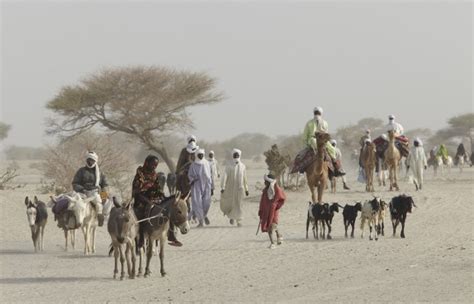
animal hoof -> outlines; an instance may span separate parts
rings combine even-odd
[[[164,277],[166,276],[166,272],[161,272],[161,276]]]
[[[129,275],[129,279],[135,279],[135,275]]]
[[[332,239],[332,237],[331,236],[327,236],[327,239]]]
[[[405,238],[405,235],[401,235],[401,238]]]

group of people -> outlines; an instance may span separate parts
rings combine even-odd
[[[241,161],[242,151],[235,148],[232,152],[232,161],[226,166],[221,176],[218,162],[215,157],[214,152],[210,151],[206,159],[206,151],[198,146],[195,136],[189,135],[185,147],[181,150],[176,167],[177,189],[183,198],[188,198],[189,220],[195,220],[198,228],[210,224],[208,213],[211,206],[211,201],[221,177],[220,209],[228,218],[231,225],[242,226],[242,198],[249,195],[246,167]],[[160,189],[156,169],[159,163],[159,158],[154,155],[147,155],[143,165],[138,167],[132,183],[132,194],[134,201],[134,209],[139,219],[147,217],[153,205],[158,204],[165,198],[164,193]],[[86,165],[78,170],[72,182],[73,189],[85,197],[95,196],[92,202],[95,206],[98,214],[99,226],[103,225],[102,203],[107,199],[107,183],[105,175],[99,170],[97,153],[88,152],[86,159]],[[276,245],[272,233],[276,233],[276,244],[282,244],[282,236],[278,229],[278,223],[279,211],[285,202],[286,196],[283,190],[278,186],[275,176],[271,173],[264,176],[264,182],[265,186],[262,192],[258,213],[260,219],[259,228],[269,234],[271,249]],[[303,142],[308,150],[316,154],[317,148],[316,132],[329,133],[328,123],[322,118],[323,110],[320,106],[313,109],[313,118],[306,123],[303,134]],[[428,166],[422,142],[419,138],[415,138],[412,148],[407,158],[408,168],[412,171],[417,189],[421,189],[423,184],[423,171]],[[342,167],[342,154],[337,145],[337,141],[333,139],[325,144],[325,150],[333,165],[335,177],[342,177],[344,188],[349,190]],[[387,131],[392,130],[396,138],[403,138],[404,129],[395,119],[394,115],[389,115],[389,121],[386,127]],[[183,246],[177,239],[174,227],[171,223],[168,233],[168,240],[170,245]],[[368,144],[372,142],[371,131],[367,130],[360,140],[361,150]],[[139,247],[143,244],[144,239],[141,226],[140,228]],[[386,144],[388,140],[386,134],[382,134],[378,139]],[[441,148],[439,153],[444,153]]]

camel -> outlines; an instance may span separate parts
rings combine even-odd
[[[369,192],[375,192],[373,182],[374,173],[376,162],[376,148],[374,143],[370,142],[365,145],[362,151],[361,158],[366,178],[366,191]]]
[[[388,133],[389,143],[387,148],[384,154],[385,163],[389,171],[390,192],[394,188],[399,192],[398,182],[397,184],[398,174],[398,167],[401,159],[401,155],[399,151],[395,145],[395,134],[391,129]]]
[[[312,200],[314,202],[322,203],[323,192],[326,188],[328,177],[328,164],[324,160],[324,151],[326,144],[330,139],[329,133],[322,133],[316,132],[317,148],[316,160],[311,163],[305,170],[308,185],[311,192]],[[316,201],[315,190],[317,188],[317,199]]]

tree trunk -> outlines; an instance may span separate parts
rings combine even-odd
[[[168,168],[171,173],[175,173],[176,170],[175,165],[172,159],[168,155],[166,150],[163,146],[163,148],[151,147],[154,151],[158,153],[162,159],[166,164]]]

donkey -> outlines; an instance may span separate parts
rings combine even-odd
[[[170,221],[173,222],[174,226],[179,228],[182,234],[186,234],[190,228],[188,220],[188,209],[186,201],[187,201],[189,194],[185,197],[181,197],[179,190],[175,195],[165,198],[160,204],[156,204],[151,208],[148,219],[144,219],[145,221],[144,230],[143,228],[145,238],[144,247],[140,248],[139,263],[138,276],[141,276],[142,272],[142,257],[146,249],[146,265],[144,277],[148,277],[151,273],[149,267],[153,254],[153,246],[155,240],[159,240],[160,273],[163,276],[167,275],[164,269],[164,246],[166,242]]]
[[[48,215],[45,203],[38,200],[36,196],[34,196],[34,203],[28,197],[25,197],[26,212],[31,232],[35,252],[42,251],[44,250],[44,229],[47,222]]]
[[[78,193],[74,193],[72,196],[64,194],[64,198],[67,199],[67,209],[57,214],[58,222],[58,227],[63,229],[65,237],[65,251],[68,251],[68,239],[70,239],[70,242],[73,249],[75,249],[75,230],[81,227],[84,221],[86,209],[86,205]],[[53,211],[59,202],[58,198],[54,198],[53,196],[49,196],[51,200]]]
[[[176,175],[177,174],[169,172],[171,173],[168,173],[166,181],[167,187],[170,195],[172,195],[175,193],[176,189]]]
[[[121,269],[121,274],[120,278],[122,281],[125,275],[124,268],[124,260],[126,259],[129,278],[134,280],[135,276],[136,263],[135,240],[138,234],[138,222],[130,202],[124,206],[120,205],[115,196],[113,200],[114,207],[111,209],[109,219],[107,224],[107,228],[112,240],[112,248],[114,252],[115,264],[113,277],[115,280],[118,272],[117,264],[120,255]]]
[[[84,235],[84,255],[88,255],[95,252],[95,243],[96,229],[98,225],[98,216],[97,211],[95,207],[91,201],[95,199],[95,197],[90,197],[83,199],[86,205],[85,212],[85,216],[81,227]]]

